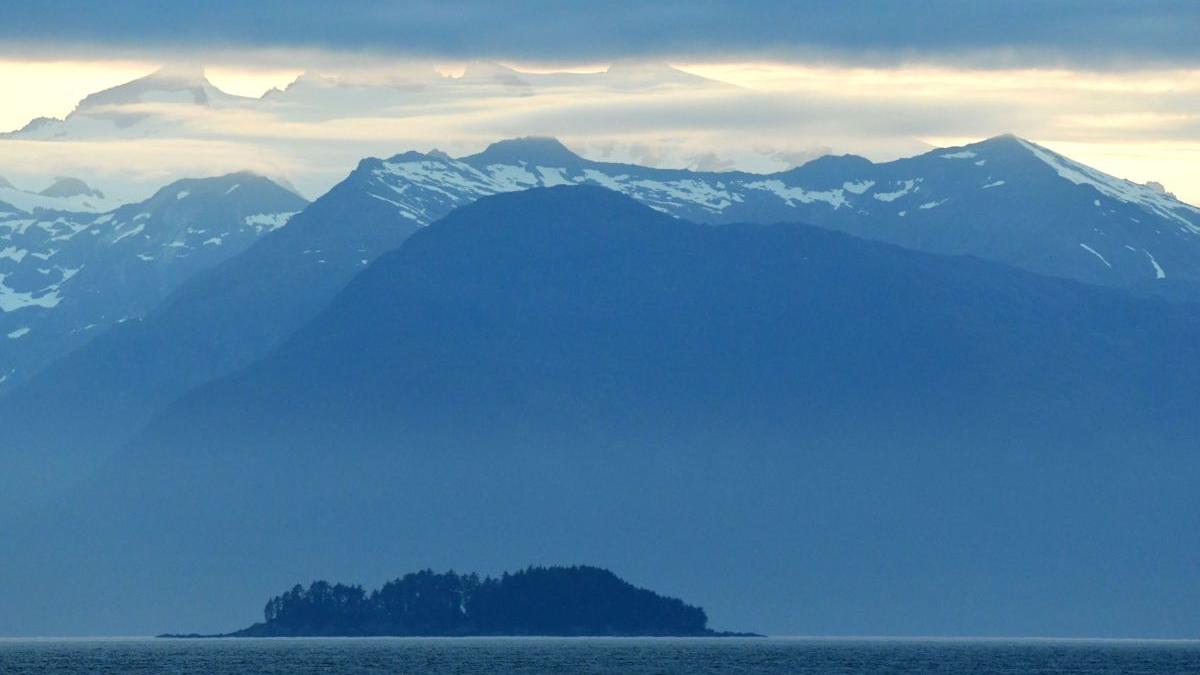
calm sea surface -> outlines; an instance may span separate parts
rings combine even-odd
[[[1036,674],[1043,673],[1200,674],[1200,642],[1002,640],[731,639],[480,639],[254,639],[232,640],[99,639],[0,640],[0,671],[3,675],[106,674],[136,675],[154,673],[220,675],[289,674],[535,674],[582,673],[634,675],[695,674],[872,674],[905,673]]]

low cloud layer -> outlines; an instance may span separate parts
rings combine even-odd
[[[200,105],[191,93],[159,94],[117,102],[96,98],[66,123],[4,141],[0,173],[15,182],[43,180],[52,175],[80,175],[112,191],[144,192],[174,178],[249,169],[287,180],[313,198],[344,176],[363,157],[437,148],[458,155],[474,152],[499,139],[528,135],[555,135],[582,155],[597,159],[706,170],[781,170],[826,154],[852,153],[885,160],[1009,132],[1036,140],[1121,177],[1158,182],[1196,204],[1200,198],[1200,69],[1147,70],[1108,72],[1041,69],[975,69],[931,66],[884,68],[776,63],[621,64],[604,73],[525,73],[486,63],[471,63],[459,77],[441,76],[431,63],[404,62],[371,69],[307,74],[285,92],[269,94],[261,100],[222,96],[215,88]],[[182,72],[183,90],[204,80],[197,70]],[[112,163],[114,143],[126,161]]]

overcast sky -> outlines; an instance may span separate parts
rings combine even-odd
[[[237,163],[265,162],[303,183],[314,162],[251,142],[257,133],[293,133],[307,143],[319,138],[324,151],[342,142],[346,151],[322,156],[336,165],[356,154],[386,155],[412,147],[469,151],[507,134],[532,133],[560,136],[588,154],[699,168],[779,168],[823,152],[853,152],[878,160],[1007,132],[1023,135],[1125,178],[1160,181],[1194,203],[1200,202],[1200,7],[1200,1],[1148,2],[1103,0],[909,1],[773,2],[416,2],[281,0],[242,1],[206,0],[76,2],[7,0],[0,25],[0,91],[5,92],[0,129],[15,129],[37,115],[65,116],[84,95],[145,74],[170,61],[203,64],[214,84],[238,93],[257,95],[271,86],[284,86],[304,70],[352,76],[421,62],[453,72],[472,59],[497,61],[527,69],[597,70],[619,60],[659,60],[738,88],[714,94],[678,91],[619,95],[588,90],[544,90],[530,99],[405,111],[393,119],[348,117],[330,125],[281,125],[271,118],[238,118],[239,129],[198,151],[197,141],[130,148],[156,180],[167,175],[233,169]],[[0,161],[0,174],[104,170],[109,150],[84,147],[47,149],[43,146],[10,146]],[[314,190],[351,167],[340,167],[308,182]],[[297,152],[316,152],[315,146],[299,143]]]
[[[805,59],[823,56],[840,60],[876,63],[913,58],[999,60],[1008,65],[1059,65],[1113,67],[1195,63],[1200,56],[1200,4],[1192,0],[842,0],[824,3],[759,0],[659,0],[655,2],[467,1],[301,0],[160,0],[87,2],[60,0],[7,0],[0,35],[11,51],[74,48],[135,53],[165,49],[316,49],[336,51],[373,50],[386,53],[460,59],[482,58],[555,62],[604,61],[627,57],[659,57],[688,60],[764,58]]]

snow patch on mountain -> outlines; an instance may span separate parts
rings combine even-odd
[[[493,164],[485,168],[497,186],[497,191],[515,191],[540,185],[540,179],[522,165],[515,166],[511,165]]]
[[[884,202],[891,202],[910,193],[914,190],[917,180],[903,180],[903,188],[894,192],[880,193],[873,194],[874,199]]]
[[[144,231],[145,227],[144,223],[143,223],[135,226],[135,227],[120,234],[114,239],[112,243],[115,244],[127,238],[140,234]]]
[[[244,218],[243,222],[248,226],[256,228],[256,232],[273,231],[285,226],[290,219],[299,212],[291,211],[293,212],[267,213],[263,213],[251,215]]]
[[[572,183],[565,175],[565,170],[557,167],[548,167],[538,166],[536,168],[541,177],[542,185],[546,187],[553,187],[559,185],[564,185]]]
[[[62,299],[58,294],[58,286],[54,285],[43,288],[37,291],[21,292],[7,285],[6,281],[9,275],[0,272],[0,311],[7,313],[14,312],[29,307],[35,307],[52,308],[57,306]]]
[[[1165,279],[1166,275],[1165,271],[1158,262],[1154,255],[1149,252],[1150,251],[1142,250],[1148,257],[1153,267],[1157,279]]]
[[[650,180],[637,180],[621,187],[621,191],[637,198],[639,190],[645,190],[644,194],[640,195],[645,202],[652,204],[679,206],[691,202],[711,212],[719,212],[733,204],[733,198],[730,193],[699,180],[660,181]],[[664,201],[664,196],[675,201]]]
[[[1088,245],[1083,243],[1079,243],[1080,247],[1091,254],[1097,258],[1107,267],[1111,269],[1112,265],[1104,256]]]
[[[835,210],[848,205],[843,189],[820,191],[812,191],[799,187],[789,187],[779,180],[768,180],[745,183],[743,187],[770,191],[780,197],[787,205],[792,206],[797,202],[807,204],[819,201],[830,204]]]
[[[586,169],[583,173],[584,178],[588,181],[616,191],[621,191],[621,184],[617,179],[597,170],[591,169]],[[581,180],[576,178],[576,182],[584,182]],[[623,179],[628,176],[622,176]]]
[[[9,259],[14,261],[20,263],[29,252],[24,249],[19,249],[15,246],[8,246],[0,251],[0,259]]]

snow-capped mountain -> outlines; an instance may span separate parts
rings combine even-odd
[[[147,76],[86,96],[65,119],[36,118],[19,130],[0,134],[0,138],[23,140],[62,140],[160,137],[181,131],[187,120],[169,113],[193,107],[201,107],[215,110],[248,106],[257,100],[228,94],[211,84],[201,68],[165,67]]]
[[[99,213],[115,209],[121,205],[121,201],[108,197],[102,192],[92,188],[80,179],[71,177],[59,177],[47,188],[39,192],[35,192],[19,189],[0,176],[0,211],[13,212],[17,211],[30,212],[39,209],[62,211]]]
[[[355,116],[389,116],[397,114],[397,107],[441,103],[481,96],[524,96],[534,91],[571,87],[587,87],[602,91],[622,91],[685,87],[693,89],[730,88],[728,85],[681,71],[663,63],[621,62],[604,71],[592,73],[528,73],[490,62],[471,62],[459,77],[442,75],[431,66],[411,68],[383,77],[351,77],[333,74],[304,73],[284,89],[271,89],[260,97],[244,97],[226,93],[210,82],[201,66],[169,66],[141,78],[86,96],[65,119],[36,118],[18,130],[0,134],[0,138],[23,140],[67,140],[160,137],[183,135],[206,136],[222,134],[222,124],[207,123],[198,128],[189,127],[206,111],[243,110],[261,114],[276,114],[280,121],[301,122]]]
[[[0,204],[0,392],[22,381],[56,358],[116,323],[144,314],[185,279],[240,252],[264,234],[283,226],[291,215],[305,207],[305,200],[264,178],[244,173],[215,178],[178,181],[160,190],[150,199],[101,214],[35,209],[29,212]],[[45,193],[48,199],[74,199],[82,186],[61,181]]]
[[[591,183],[616,190],[672,215],[703,223],[800,221],[929,252],[974,255],[1046,274],[1102,284],[1136,288],[1177,288],[1200,284],[1200,209],[1177,200],[1157,185],[1141,185],[1109,176],[1026,140],[1008,135],[965,146],[935,150],[920,156],[877,164],[856,156],[826,156],[785,172],[763,175],[737,172],[707,173],[595,162],[582,158],[552,139],[521,139],[496,143],[480,154],[454,159],[442,153],[405,153],[386,160],[370,160],[359,168],[368,171],[375,186],[369,194],[416,223],[428,223],[455,207],[487,195],[533,187]]]
[[[1000,137],[966,147],[937,150],[918,157],[878,165],[857,157],[826,157],[777,174],[705,173],[596,162],[580,157],[551,139],[520,139],[496,143],[482,153],[456,159],[440,152],[399,154],[388,159],[365,158],[351,174],[280,229],[265,236],[246,251],[186,281],[142,318],[122,324],[58,361],[14,391],[0,408],[0,425],[9,431],[0,446],[62,448],[53,463],[44,452],[35,468],[58,482],[102,459],[169,402],[198,386],[254,364],[321,312],[342,288],[379,256],[403,244],[411,234],[481,197],[541,186],[588,184],[611,188],[665,213],[705,224],[807,222],[925,251],[972,255],[1046,274],[1130,288],[1160,288],[1179,281],[1189,291],[1200,267],[1199,239],[1192,229],[1198,211],[1157,190],[1112,179],[1015,137]],[[55,426],[52,419],[61,405],[77,411],[79,425]]]
[[[256,204],[238,209],[226,219],[235,229],[177,222],[162,235],[132,249],[155,230],[139,204],[124,208],[103,223],[94,222],[111,214],[63,224],[63,234],[36,232],[61,226],[24,217],[8,230],[45,239],[42,246],[21,244],[21,261],[0,260],[0,264],[20,264],[38,273],[31,263],[62,235],[100,238],[114,251],[132,247],[119,270],[148,270],[185,252],[226,255],[220,262],[192,274],[142,312],[104,310],[110,327],[86,331],[96,336],[6,391],[0,410],[0,462],[7,462],[8,473],[0,472],[0,515],[35,502],[90,471],[163,407],[192,388],[254,362],[321,310],[331,298],[375,257],[398,246],[422,225],[402,216],[393,205],[370,196],[377,188],[369,171],[359,169],[309,206],[290,192],[269,208]],[[60,309],[58,298],[83,277],[81,272],[58,289],[17,285],[15,276],[5,282],[20,294],[21,309],[3,315],[13,339],[0,338],[0,347],[21,344],[33,350],[36,327],[16,320],[47,316]],[[198,186],[179,184],[163,189],[152,199],[167,209],[197,202]],[[248,184],[234,176],[211,190],[225,201],[246,197]],[[95,321],[75,317],[58,334],[82,340],[72,331]],[[63,410],[71,410],[73,425],[58,424]],[[281,228],[286,214],[304,207]],[[245,251],[232,256],[235,239]],[[233,234],[253,235],[254,245]],[[55,307],[24,306],[40,302]]]
[[[169,180],[249,169],[278,180],[285,174],[301,193],[314,198],[329,190],[363,157],[388,149],[427,147],[425,138],[454,143],[454,151],[478,150],[481,138],[500,138],[512,133],[510,120],[480,125],[477,115],[484,108],[500,112],[512,105],[530,112],[559,110],[562,96],[590,92],[596,100],[624,100],[641,105],[659,97],[736,97],[741,89],[658,63],[620,62],[599,73],[531,73],[488,62],[470,62],[461,74],[440,73],[432,62],[414,62],[364,70],[305,72],[288,84],[255,97],[232,95],[213,83],[199,66],[164,68],[140,78],[87,96],[63,119],[42,117],[0,135],[0,173],[23,182],[47,182],[52,175],[83,175],[103,184],[106,192],[136,202]],[[687,161],[695,153],[689,143],[657,148],[658,155]],[[111,162],[106,149],[115,140],[139,162]],[[610,151],[640,153],[639,144],[624,141],[604,146]],[[529,128],[564,133],[564,124],[529,123]],[[471,135],[456,129],[464,116],[471,116]]]

